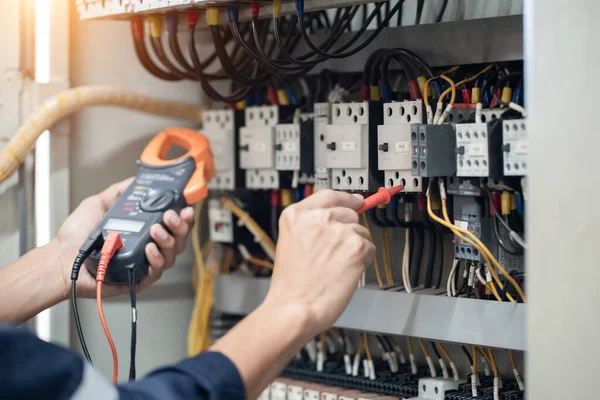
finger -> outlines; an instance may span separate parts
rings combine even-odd
[[[155,243],[150,243],[146,245],[145,250],[146,256],[148,260],[150,266],[149,271],[149,275],[152,270],[161,272],[165,267],[166,261],[163,255]]]
[[[344,192],[339,192],[326,189],[328,190],[321,190],[302,201],[297,203],[297,207],[304,210],[323,208],[342,207],[351,208],[349,209],[357,210],[363,206],[364,200],[361,195],[354,195]]]
[[[328,223],[337,222],[345,224],[354,224],[358,223],[359,218],[357,213],[353,210],[349,208],[345,207],[332,207],[334,208],[320,209],[312,210],[310,213],[314,215],[318,222],[324,223]]]
[[[355,223],[349,226],[352,230],[354,234],[355,233],[359,235],[365,239],[369,241],[372,241],[372,236],[369,230],[367,229],[363,226],[357,223]]]
[[[185,247],[187,236],[189,232],[189,228],[188,223],[184,222],[176,212],[172,210],[168,210],[165,214],[163,218],[164,223],[174,236],[175,240],[175,250],[176,254],[181,254]]]
[[[180,218],[186,223],[187,223],[190,228],[193,226],[194,220],[194,209],[191,207],[185,207],[180,213]]]
[[[175,239],[168,233],[164,227],[158,224],[154,224],[150,230],[151,237],[161,251],[166,251],[173,250],[175,246]]]
[[[120,182],[114,184],[109,187],[102,192],[98,194],[98,198],[99,198],[105,211],[108,211],[114,204],[119,197],[129,186],[135,178],[131,177]]]

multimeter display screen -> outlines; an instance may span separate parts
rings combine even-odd
[[[145,221],[140,221],[124,219],[120,219],[110,218],[105,224],[103,228],[106,230],[121,231],[137,233],[141,231],[145,224]]]

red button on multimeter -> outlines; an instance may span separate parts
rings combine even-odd
[[[105,278],[106,283],[128,283],[128,269],[135,265],[135,278],[138,282],[148,271],[148,262],[145,255],[145,246],[152,241],[149,230],[154,223],[162,224],[164,213],[170,209],[178,211],[207,197],[208,192],[207,183],[214,175],[214,163],[207,138],[196,131],[185,128],[168,128],[153,138],[143,152],[138,162],[139,168],[135,179],[104,217],[94,232],[101,230],[104,238],[112,231],[118,231],[125,246],[115,254],[109,263]],[[166,156],[173,145],[180,146],[188,151],[179,158],[167,160]],[[88,268],[95,277],[100,254],[96,252],[90,256],[94,262],[89,264]]]

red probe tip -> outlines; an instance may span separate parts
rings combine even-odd
[[[381,204],[388,204],[391,200],[392,196],[398,194],[404,187],[403,185],[399,185],[388,189],[382,187],[378,189],[378,192],[370,196],[365,199],[363,207],[356,211],[359,214],[361,214],[368,210],[373,208]]]

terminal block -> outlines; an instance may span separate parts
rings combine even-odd
[[[421,378],[419,381],[419,395],[410,399],[411,400],[445,400],[445,392],[453,390],[457,390],[460,384],[465,382],[464,380],[458,381],[440,378]]]
[[[484,194],[482,190],[483,185],[482,178],[456,177],[449,177],[447,183],[447,193],[452,195],[473,196],[483,196]]]
[[[327,168],[332,170],[332,188],[337,190],[366,191],[376,191],[383,183],[383,172],[378,171],[377,164],[377,126],[383,123],[382,103],[365,101],[358,103],[342,103],[333,105],[332,114],[332,124],[327,126]]]
[[[314,124],[312,120],[308,120],[300,123],[284,124],[277,124],[275,131],[275,169],[282,171],[298,171],[307,175],[312,175],[314,170]]]
[[[486,123],[460,124],[456,125],[456,151],[457,155],[456,160],[457,175],[463,177],[498,177],[502,176],[502,125],[499,119]]]
[[[384,171],[384,181],[387,188],[400,185],[404,186],[403,192],[419,192],[423,190],[421,176],[413,176],[411,149],[411,132],[413,125],[423,123],[423,102],[419,100],[384,104],[384,124],[378,127],[378,169]]]
[[[331,188],[331,173],[327,167],[327,142],[326,138],[327,132],[327,127],[331,122],[331,107],[330,103],[314,103],[314,165],[315,187],[315,191],[323,189]]]
[[[471,105],[472,104],[455,104],[450,112],[447,117],[446,122],[456,124],[460,124],[466,122],[475,120],[475,107],[470,106],[476,106],[475,104]]]
[[[527,122],[524,118],[517,120],[507,120],[503,122],[502,130],[503,144],[502,148],[504,156],[504,175],[511,176],[520,176],[527,175],[528,169],[528,151]]]
[[[210,199],[208,203],[209,208],[208,213],[209,237],[211,241],[221,243],[234,243],[234,228],[232,212],[223,206],[222,202],[218,199]]]
[[[215,171],[215,175],[208,185],[209,189],[214,190],[232,190],[245,187],[245,175],[240,169],[240,162],[237,150],[239,137],[239,129],[244,123],[244,111],[224,109],[222,110],[208,110],[204,112],[202,133],[208,138],[214,158]]]
[[[456,143],[456,137],[453,125],[449,124],[438,125],[424,124],[419,124],[412,127],[411,135],[412,157],[412,174],[416,176],[429,177],[453,176],[456,171],[456,154],[454,150]]]
[[[497,247],[495,239],[493,235],[493,224],[492,217],[486,215],[484,204],[482,198],[467,196],[453,196],[453,205],[454,223],[459,227],[468,230],[481,240],[495,257],[497,252]],[[483,256],[470,244],[457,237],[457,241],[455,247],[455,259],[477,262],[484,262]]]
[[[240,129],[238,151],[239,151],[240,167],[245,170],[246,182],[246,189],[276,189],[289,187],[291,182],[290,174],[278,171],[275,164],[275,134],[277,125],[287,122],[293,117],[294,107],[284,106],[258,106],[245,108],[245,126]]]

